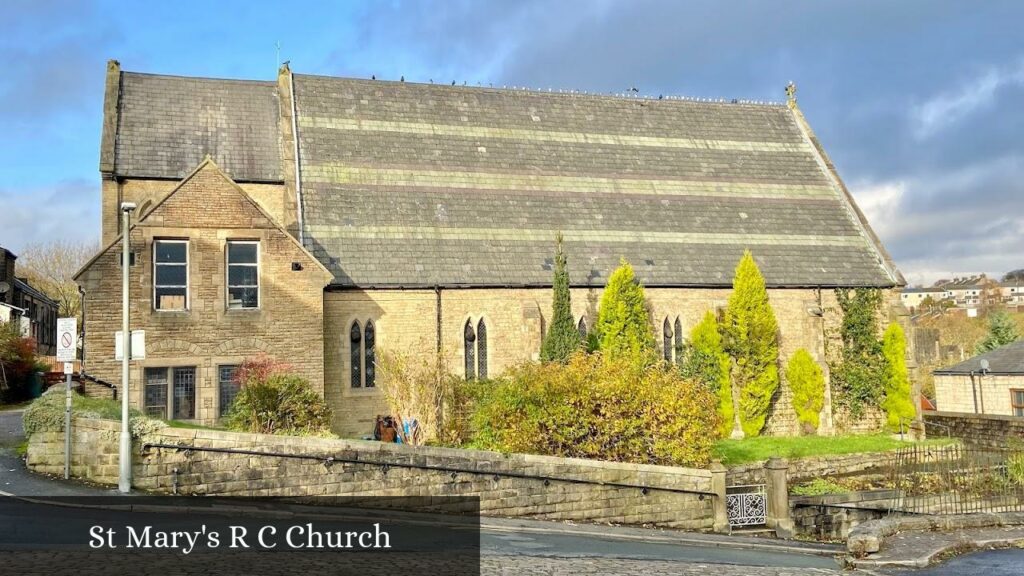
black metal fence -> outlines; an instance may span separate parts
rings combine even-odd
[[[894,455],[890,481],[897,492],[891,512],[909,514],[960,514],[982,512],[1024,511],[1024,449],[997,449],[957,445],[936,447],[912,446],[901,449]]]

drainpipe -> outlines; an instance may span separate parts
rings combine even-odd
[[[978,415],[978,392],[975,380],[975,375],[974,371],[971,371],[969,376],[971,381],[972,393],[974,408],[974,413]]]
[[[80,374],[86,374],[86,356],[85,337],[86,333],[85,322],[86,314],[85,291],[80,285],[78,289],[80,301],[80,308],[82,316],[80,340],[82,344],[82,348],[80,362]]]
[[[441,290],[440,285],[435,285],[434,289],[435,293],[436,307],[436,350],[439,357],[442,351],[442,313]]]

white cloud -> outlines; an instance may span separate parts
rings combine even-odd
[[[1024,61],[1015,66],[990,69],[955,89],[946,91],[936,95],[922,103],[915,105],[912,112],[914,123],[914,134],[919,139],[925,139],[939,132],[978,110],[991,105],[1000,89],[1009,85],[1024,85]]]
[[[961,167],[889,180],[853,182],[851,190],[869,221],[910,283],[929,284],[939,278],[981,273],[997,276],[1009,270],[1024,267],[1024,219],[1024,156],[1010,154]]]
[[[859,206],[864,213],[872,228],[879,236],[884,238],[893,236],[899,223],[898,213],[900,204],[907,188],[906,182],[898,180],[878,183],[861,182],[852,184],[850,188]]]
[[[26,244],[53,239],[99,242],[99,186],[82,180],[66,181],[32,190],[16,192],[0,189],[0,245],[17,254]]]

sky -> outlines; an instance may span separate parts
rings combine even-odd
[[[994,276],[1024,266],[1024,33],[1024,1],[865,0],[678,1],[674,0],[444,0],[353,2],[143,2],[4,0],[0,25],[0,52],[7,71],[0,78],[0,244],[16,252],[27,244],[57,237],[78,241],[99,241],[99,147],[105,61],[114,57],[127,71],[272,80],[280,60],[301,73],[429,81],[621,92],[635,86],[642,94],[783,101],[786,82],[797,83],[799,104],[872,225],[910,283],[929,283],[941,277],[984,272]]]

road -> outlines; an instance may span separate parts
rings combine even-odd
[[[487,518],[482,523],[480,540],[482,574],[517,574],[574,575],[587,574],[706,575],[710,573],[728,576],[779,576],[842,573],[826,548],[801,545],[746,537],[729,537],[658,530],[592,525],[577,525],[532,520]],[[25,496],[116,495],[111,489],[37,476],[27,471],[13,450],[22,440],[21,411],[0,412],[0,491]],[[996,576],[994,572],[988,571],[986,576]]]

